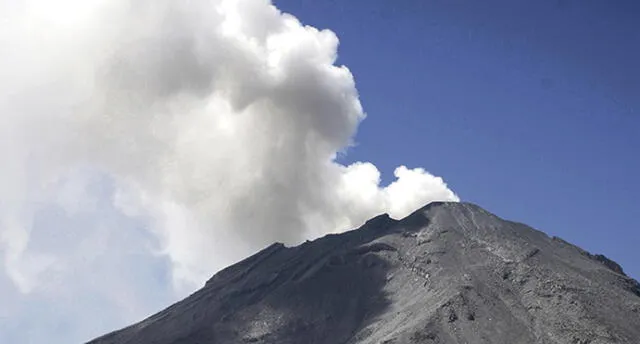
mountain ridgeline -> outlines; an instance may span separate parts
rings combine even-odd
[[[90,344],[228,344],[234,343],[279,344],[397,344],[405,343],[476,344],[563,344],[640,343],[640,284],[626,275],[618,264],[601,255],[594,255],[560,239],[551,237],[526,225],[504,220],[473,204],[465,203],[433,202],[398,221],[384,214],[371,219],[358,229],[340,234],[334,234],[294,247],[275,244],[213,276],[204,287],[185,299],[136,324],[93,340]]]

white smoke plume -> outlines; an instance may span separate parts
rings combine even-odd
[[[293,244],[328,233],[351,229],[383,211],[398,218],[431,200],[459,200],[443,181],[422,169],[397,168],[395,182],[385,187],[380,185],[380,173],[374,165],[364,162],[344,167],[333,160],[351,145],[359,123],[365,118],[352,75],[346,67],[336,65],[338,38],[330,31],[302,25],[295,17],[281,12],[266,0],[58,0],[0,0],[0,246],[5,277],[23,295],[56,295],[80,293],[133,307],[135,295],[116,294],[116,290],[145,291],[137,279],[147,265],[166,259],[174,287],[192,290],[217,270],[275,241]],[[122,267],[116,264],[135,265],[136,274]],[[142,304],[137,314],[149,310]]]

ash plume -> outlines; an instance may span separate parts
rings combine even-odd
[[[350,69],[335,65],[339,40],[333,32],[302,25],[294,16],[281,12],[267,0],[209,1],[37,0],[0,2],[0,158],[4,165],[0,177],[0,246],[6,275],[22,293],[73,293],[70,279],[96,279],[96,271],[107,273],[118,291],[140,281],[111,264],[127,262],[131,254],[168,259],[170,278],[176,288],[198,286],[215,271],[275,241],[293,244],[328,233],[351,229],[372,216],[386,211],[398,219],[431,200],[459,200],[441,179],[420,168],[397,167],[393,183],[381,186],[379,170],[367,161],[344,166],[335,161],[336,155],[349,149],[359,124],[365,117]],[[112,292],[84,284],[80,286],[100,295]],[[70,224],[55,225],[54,218],[63,218]],[[136,228],[123,229],[122,223]]]

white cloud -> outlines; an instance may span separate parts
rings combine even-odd
[[[347,149],[364,115],[351,73],[344,66],[335,66],[338,39],[332,32],[301,25],[294,16],[281,13],[266,0],[177,1],[163,0],[114,0],[14,1],[0,0],[0,160],[4,163],[0,181],[0,247],[4,272],[24,300],[37,300],[67,310],[63,319],[93,312],[92,303],[62,302],[64,295],[84,295],[102,302],[101,316],[123,321],[116,313],[124,312],[128,321],[153,310],[174,297],[172,285],[182,294],[201,284],[213,272],[276,240],[291,244],[331,232],[348,229],[383,211],[400,218],[430,200],[458,200],[443,181],[421,169],[397,168],[395,182],[382,188],[378,169],[369,162],[343,166],[333,161],[337,153]],[[52,335],[64,343],[94,332],[69,331]],[[133,301],[149,290],[159,291],[155,298],[137,303]],[[162,276],[168,268],[168,281],[148,275],[157,263]],[[26,306],[13,303],[15,313],[28,317]],[[16,335],[10,329],[0,329],[0,340]]]

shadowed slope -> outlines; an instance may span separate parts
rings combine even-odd
[[[159,344],[260,343],[556,343],[637,343],[640,336],[640,285],[626,276],[618,265],[603,256],[592,255],[570,244],[521,224],[503,220],[472,204],[434,202],[398,222],[383,214],[371,220],[359,229],[338,235],[331,235],[289,249],[277,243],[249,258],[218,273],[200,290],[184,300],[137,324],[94,340],[92,344],[153,343]]]

